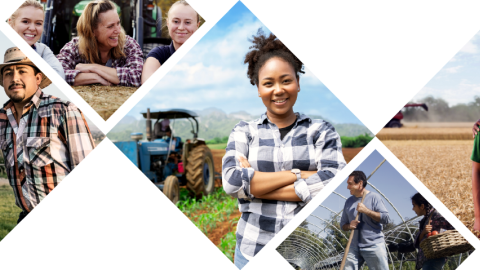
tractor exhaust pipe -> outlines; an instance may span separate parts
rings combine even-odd
[[[152,137],[151,126],[150,109],[148,108],[147,107],[147,111],[146,128],[146,136],[148,141],[151,141]]]

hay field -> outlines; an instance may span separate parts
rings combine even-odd
[[[467,140],[403,140],[399,141],[381,140],[417,178],[423,182],[452,213],[458,217],[472,232],[474,220],[471,184],[471,162],[470,157],[474,140],[471,139]]]
[[[138,88],[136,87],[111,86],[95,85],[90,85],[88,86],[77,86],[73,87],[86,102],[105,120],[107,120]]]

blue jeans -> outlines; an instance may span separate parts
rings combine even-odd
[[[422,270],[441,270],[444,265],[446,262],[446,258],[438,258],[436,259],[430,259],[424,262],[422,268]]]
[[[249,262],[248,259],[245,258],[239,249],[238,244],[238,242],[236,245],[234,258],[234,262],[235,266],[236,266],[240,269],[241,269]]]
[[[345,265],[344,270],[356,270],[360,269],[365,262],[366,262],[370,270],[389,270],[388,264],[387,253],[386,248],[384,243],[381,243],[371,246],[363,248],[359,248],[357,244],[351,244]]]

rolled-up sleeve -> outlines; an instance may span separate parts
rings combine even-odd
[[[346,164],[342,151],[342,147],[340,137],[331,124],[323,121],[320,123],[315,123],[312,125],[319,125],[317,134],[314,138],[315,163],[317,167],[317,173],[306,179],[299,179],[294,184],[295,191],[298,197],[303,201],[298,204],[303,205],[307,203],[321,191],[325,185],[329,183],[334,176],[347,165]]]
[[[222,160],[222,179],[223,187],[226,193],[236,198],[247,199],[253,199],[254,197],[250,192],[250,183],[254,173],[254,168],[242,168],[239,166],[238,157],[242,156],[244,157],[248,157],[248,124],[242,121],[234,127],[231,133],[227,144],[226,153]]]
[[[375,194],[376,196],[373,202],[373,211],[380,213],[380,219],[379,223],[384,224],[384,225],[390,223],[391,223],[391,219],[390,219],[388,211],[381,197],[377,194]]]
[[[127,36],[127,42],[125,46],[124,51],[126,55],[126,61],[124,65],[116,67],[117,75],[119,79],[119,85],[124,86],[135,87],[139,87],[141,84],[141,80],[143,65],[143,53],[138,43],[131,37]]]
[[[69,152],[70,156],[70,165],[72,170],[93,150],[95,146],[90,130],[86,121],[83,115],[79,109],[74,105],[70,103],[63,117],[59,130],[66,139]]]
[[[75,38],[66,44],[65,45],[57,56],[58,60],[61,64],[65,73],[65,79],[68,84],[74,85],[75,81],[75,77],[81,72],[75,69],[76,67],[76,59],[78,56],[78,49],[76,46],[77,42],[77,38]]]

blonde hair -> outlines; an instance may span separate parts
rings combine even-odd
[[[100,22],[99,15],[110,10],[116,10],[115,4],[108,0],[102,0],[98,1],[94,1],[87,4],[77,23],[77,30],[79,38],[78,47],[81,56],[88,62],[102,64],[100,54],[94,32]],[[122,27],[118,39],[118,45],[114,48],[111,49],[111,57],[114,59],[118,59],[126,56],[124,49],[126,38],[125,33]]]
[[[18,15],[20,9],[27,7],[31,7],[29,6],[42,10],[44,13],[43,5],[37,1],[35,0],[27,0],[23,3],[22,3],[20,7],[10,16],[9,20],[9,24],[13,26],[14,22]]]
[[[168,22],[168,19],[169,13],[172,8],[173,7],[177,5],[182,4],[185,6],[191,6],[184,0],[179,0],[172,4],[167,14],[166,22],[167,20]],[[198,13],[199,12],[197,12],[192,8],[195,12],[197,15],[197,23],[200,22],[200,17]]]

